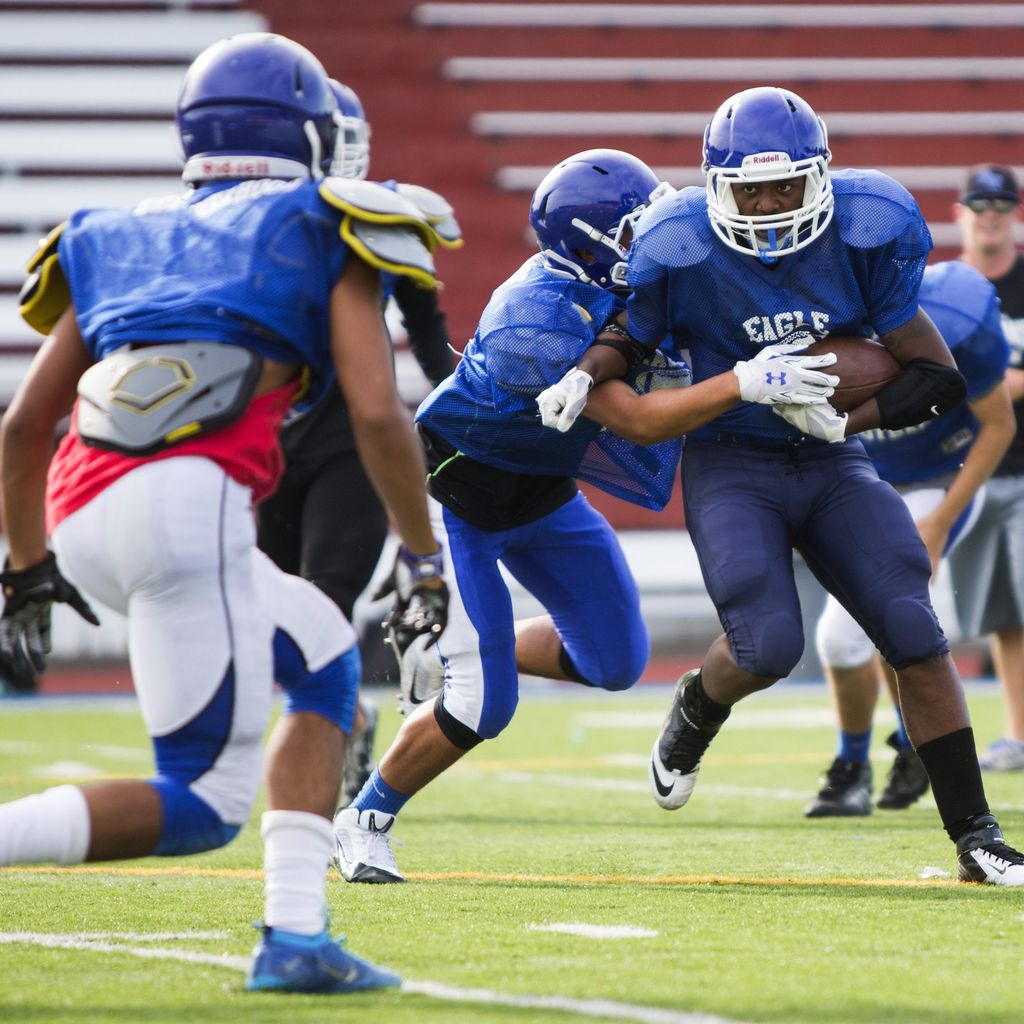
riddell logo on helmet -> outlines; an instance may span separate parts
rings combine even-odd
[[[750,155],[744,158],[743,163],[746,166],[762,167],[769,166],[773,166],[784,163],[788,164],[790,159],[788,154],[780,152],[773,152],[769,153],[762,153]]]
[[[266,159],[229,159],[216,160],[203,160],[201,173],[205,176],[258,177],[267,177],[270,173],[270,165]]]

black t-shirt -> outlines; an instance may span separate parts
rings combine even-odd
[[[572,478],[547,475],[514,473],[489,466],[464,455],[438,435],[418,423],[417,427],[423,442],[429,473],[428,490],[435,499],[471,525],[486,531],[507,530],[529,523],[551,513],[575,496],[579,488]]]
[[[1008,273],[1001,278],[992,281],[1000,300],[1002,325],[1011,349],[1009,367],[1024,370],[1024,253],[1018,253],[1016,260]],[[1013,403],[1017,424],[1017,434],[993,476],[1015,476],[1024,475],[1024,399]]]

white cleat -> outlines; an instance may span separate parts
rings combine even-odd
[[[405,878],[398,868],[391,847],[392,840],[389,833],[395,819],[394,815],[376,810],[368,809],[361,812],[356,807],[347,807],[338,811],[334,819],[335,859],[340,872],[346,881],[364,883],[404,883]]]
[[[685,805],[694,790],[700,766],[700,762],[689,772],[684,774],[679,771],[673,771],[665,767],[659,756],[660,736],[652,750],[649,768],[649,776],[652,794],[655,800],[662,808],[671,810],[680,808]]]
[[[1002,834],[993,816],[985,815],[976,822],[976,827],[957,841],[958,867],[958,877],[960,881],[1011,887],[1024,887],[1024,857],[1016,850],[1006,845]]]

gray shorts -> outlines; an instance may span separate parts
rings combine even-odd
[[[962,635],[967,640],[1024,625],[1024,476],[991,477],[987,482],[984,501],[977,521],[948,556],[955,605]]]

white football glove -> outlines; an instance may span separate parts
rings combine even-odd
[[[838,412],[827,401],[814,405],[777,405],[771,410],[803,433],[831,443],[845,441],[848,416]]]
[[[831,365],[836,362],[835,353],[829,353],[813,356],[804,356],[797,354],[808,346],[810,341],[803,339],[764,347],[753,359],[735,364],[734,371],[739,380],[741,398],[745,401],[762,404],[789,404],[812,405],[826,401],[840,382],[837,376],[821,372],[815,368]]]
[[[569,430],[584,408],[590,391],[594,385],[594,381],[590,374],[575,367],[565,375],[560,381],[541,392],[536,399],[543,426],[565,432]]]

